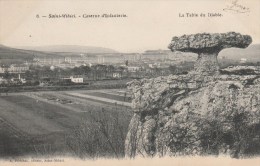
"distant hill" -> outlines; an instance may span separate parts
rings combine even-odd
[[[58,46],[52,46],[32,47],[25,47],[13,48],[6,46],[0,44],[0,64],[25,63],[23,62],[26,61],[31,61],[36,57],[54,57],[52,58],[71,56],[69,57],[77,56],[81,56],[82,53],[95,54],[108,53],[119,53],[114,50],[106,48],[97,47],[79,46],[64,46],[66,45]]]
[[[254,60],[260,61],[260,44],[254,44],[244,49],[238,48],[229,48],[222,50],[219,54],[218,58],[223,57],[227,58],[225,59],[240,60],[241,58],[245,58],[252,61],[256,61]],[[168,50],[148,50],[143,53],[148,54],[156,54],[160,55],[160,53],[165,54],[165,53],[169,53],[172,51]],[[175,54],[176,55],[194,55],[195,58],[196,56],[196,54],[195,53],[185,52],[176,51]]]
[[[0,60],[1,64],[12,62],[18,63],[24,61],[33,59],[34,55],[33,56],[33,52],[21,50],[8,47],[4,46],[5,45],[0,45]]]
[[[29,47],[25,47],[13,48],[5,46],[0,44],[0,64],[23,63],[25,62],[23,61],[29,61],[33,60],[34,57],[64,57],[68,56],[72,57],[75,56],[79,56],[83,53],[93,54],[93,56],[94,56],[101,53],[108,53],[104,55],[108,56],[112,54],[121,54],[111,49],[98,47],[78,46],[64,46],[66,45],[59,46],[55,46]],[[225,49],[219,53],[219,58],[224,56],[227,59],[240,60],[241,58],[245,58],[249,61],[254,62],[260,61],[260,44],[254,44],[256,45],[251,45],[247,48],[245,49],[233,48]],[[160,50],[160,52],[168,52],[171,50]],[[182,54],[184,53],[179,53]]]
[[[118,52],[112,49],[100,47],[85,46],[71,45],[53,45],[49,46],[45,46],[27,47],[18,47],[16,48],[27,50],[41,51],[46,52],[65,52],[82,53],[118,53]]]
[[[55,57],[60,56],[53,53],[42,52],[36,51],[26,50],[13,48],[2,45],[0,45],[0,64],[4,64],[19,63],[24,63],[24,61],[32,61],[34,57],[45,57],[50,56]]]
[[[252,61],[253,60],[255,60],[260,61],[260,44],[253,44],[255,45],[250,45],[250,46],[244,49],[235,48],[231,48],[225,49],[219,53],[219,57],[223,57],[223,56],[228,59],[240,60],[241,58],[245,58]]]

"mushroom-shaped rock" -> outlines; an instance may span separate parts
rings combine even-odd
[[[173,51],[190,52],[197,53],[198,57],[197,61],[194,66],[195,73],[210,75],[218,73],[219,67],[218,63],[217,58],[218,53],[223,49],[233,47],[241,48],[245,48],[249,46],[252,42],[252,38],[248,35],[242,35],[239,33],[233,32],[229,32],[227,33],[212,33],[214,34],[206,33],[201,33],[189,35],[184,35],[180,37],[173,37],[171,42],[168,48],[172,50]]]

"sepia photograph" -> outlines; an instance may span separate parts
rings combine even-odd
[[[134,0],[95,0],[78,1],[66,0],[0,0],[0,165],[97,165],[237,165],[260,165],[260,0]]]

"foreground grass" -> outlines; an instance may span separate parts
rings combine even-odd
[[[0,127],[0,157],[36,156],[51,156],[55,155],[62,156],[64,155],[69,156],[85,158],[106,157],[116,157],[118,158],[124,156],[124,142],[129,122],[132,114],[130,110],[122,106],[113,106],[76,98],[70,98],[70,100],[75,100],[68,104],[43,101],[33,97],[34,96],[14,95],[10,95],[8,96],[0,96],[0,116],[1,120]],[[53,94],[55,97],[61,97],[59,93]],[[62,96],[67,100],[66,96]],[[78,112],[74,110],[79,110]]]

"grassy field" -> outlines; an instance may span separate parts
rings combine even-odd
[[[109,94],[111,93],[96,92],[92,92],[90,93],[86,93],[86,94],[95,96],[100,97],[107,98],[119,101],[127,102],[131,102],[131,97],[126,95],[126,96],[119,95]]]
[[[67,95],[66,92],[29,92],[25,93],[12,93],[0,96],[0,156],[9,156],[42,155],[72,155],[82,157],[96,157],[103,156],[120,157],[124,155],[124,140],[126,135],[129,122],[132,115],[132,111],[129,107],[117,105],[107,104],[103,102],[94,101]],[[109,142],[108,140],[114,140]]]

